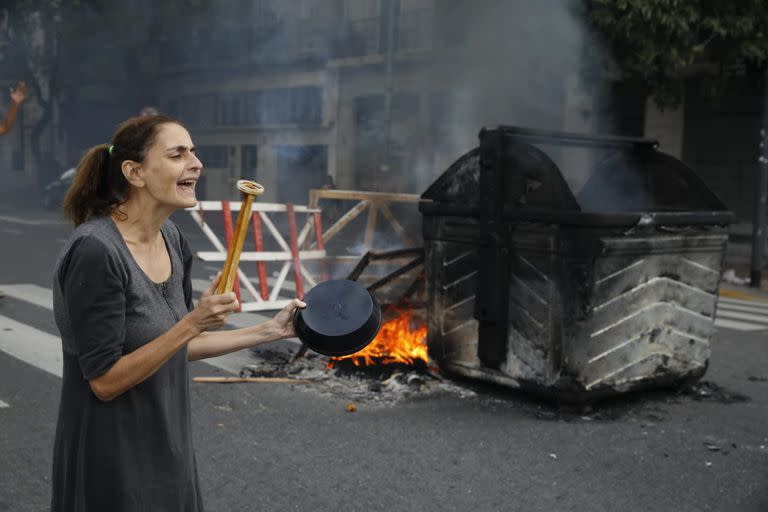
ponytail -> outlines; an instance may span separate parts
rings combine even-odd
[[[102,144],[90,148],[85,154],[77,166],[74,180],[64,198],[63,207],[65,215],[77,226],[96,216],[108,214],[115,207],[126,201],[129,184],[122,174],[120,166],[115,163],[109,153],[109,144]]]
[[[131,186],[124,176],[121,169],[122,162],[126,160],[142,162],[147,150],[152,144],[158,129],[162,124],[173,123],[181,125],[177,120],[164,115],[146,115],[128,119],[120,125],[110,144],[103,144],[92,147],[85,154],[77,166],[74,180],[64,198],[63,207],[65,214],[76,227],[94,217],[108,214],[127,201]]]

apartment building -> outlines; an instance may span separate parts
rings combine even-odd
[[[429,49],[431,0],[403,0],[391,3],[386,0],[300,0],[285,2],[246,1],[242,18],[228,21],[227,29],[208,32],[205,26],[199,27],[192,47],[169,46],[164,50],[158,101],[160,109],[183,120],[192,132],[206,169],[202,194],[210,199],[235,195],[234,182],[242,177],[255,179],[266,185],[266,200],[306,202],[308,189],[322,186],[330,176],[338,187],[406,190],[402,163],[408,161],[408,149],[399,144],[404,128],[423,115],[423,94],[417,81],[421,67],[404,61],[425,57]],[[387,145],[383,135],[388,100],[391,106],[390,134],[395,142]],[[392,61],[387,60],[389,25],[395,22]],[[394,84],[387,100],[387,84]]]

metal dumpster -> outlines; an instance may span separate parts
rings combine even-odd
[[[685,163],[658,151],[656,141],[634,138],[589,136],[505,127],[481,130],[479,147],[462,156],[424,192],[420,206],[425,247],[429,354],[444,371],[544,393],[563,400],[584,400],[644,387],[674,384],[702,377],[708,365],[719,284],[732,214]]]

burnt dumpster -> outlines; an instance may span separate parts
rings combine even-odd
[[[632,138],[588,136],[505,127],[481,130],[479,147],[462,156],[425,191],[420,204],[425,250],[429,354],[446,372],[545,393],[562,400],[583,400],[645,387],[671,385],[702,377],[708,364],[722,266],[732,214],[684,162],[658,151],[656,141]]]

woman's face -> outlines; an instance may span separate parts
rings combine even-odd
[[[202,164],[197,157],[190,135],[184,127],[174,123],[167,123],[159,126],[154,142],[147,151],[142,165],[144,182],[148,193],[161,204],[176,208],[183,208],[194,207],[197,203],[195,192],[195,187],[202,170]]]

